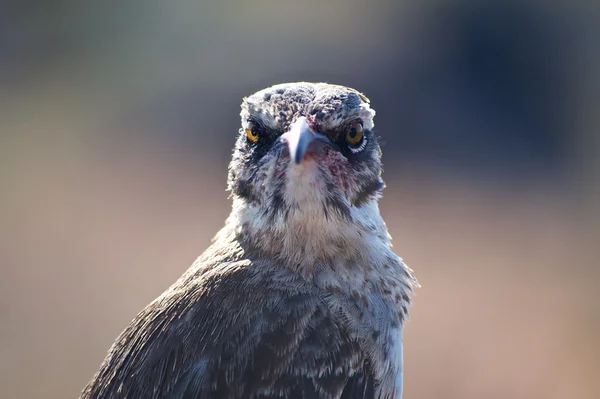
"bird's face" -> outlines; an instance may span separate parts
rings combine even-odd
[[[374,111],[370,108],[368,99],[357,91],[346,87],[319,83],[295,83],[278,85],[262,90],[244,99],[241,112],[242,124],[229,170],[229,186],[234,198],[234,207],[243,210],[243,223],[258,236],[278,237],[276,246],[284,246],[285,241],[293,241],[295,245],[305,245],[309,236],[333,246],[344,246],[347,234],[340,233],[358,224],[372,223],[373,217],[378,216],[377,201],[384,184],[381,178],[380,146],[372,131]]]

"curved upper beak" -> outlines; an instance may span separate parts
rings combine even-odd
[[[332,144],[326,136],[314,131],[307,122],[306,118],[302,116],[297,119],[292,125],[289,131],[282,135],[281,138],[287,144],[291,158],[295,164],[300,164],[308,151],[311,143],[320,143],[330,145]]]

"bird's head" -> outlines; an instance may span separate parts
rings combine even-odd
[[[258,92],[244,99],[241,114],[242,124],[229,168],[229,187],[234,200],[232,216],[241,232],[255,241],[254,245],[268,252],[289,257],[314,255],[315,259],[339,256],[350,247],[356,249],[363,234],[370,232],[387,240],[387,232],[379,214],[377,201],[383,187],[380,145],[373,131],[373,119],[375,112],[370,108],[368,99],[356,90],[341,86],[322,83],[293,83],[276,85]]]

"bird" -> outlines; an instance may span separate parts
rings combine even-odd
[[[115,398],[225,398],[401,398],[403,387],[403,344],[402,333],[417,282],[412,270],[392,250],[391,237],[377,205],[384,188],[380,141],[374,130],[374,112],[366,95],[349,87],[327,83],[300,82],[276,84],[242,99],[241,122],[228,171],[228,189],[232,203],[230,214],[208,248],[177,281],[139,313],[114,342],[99,369],[80,394],[82,399]]]

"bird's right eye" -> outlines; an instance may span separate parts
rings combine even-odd
[[[254,122],[250,121],[247,121],[245,128],[245,132],[248,140],[251,143],[256,143],[258,140],[260,136],[259,131],[257,127]]]

